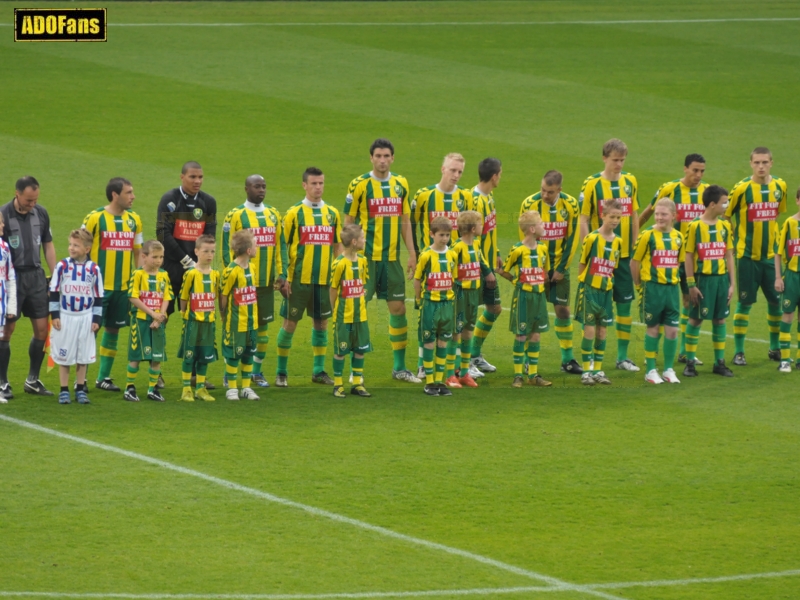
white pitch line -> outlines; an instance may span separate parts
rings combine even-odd
[[[486,588],[397,592],[372,592],[309,594],[211,594],[189,593],[178,594],[160,593],[137,594],[133,593],[97,593],[15,591],[0,591],[0,597],[58,597],[84,599],[105,598],[115,598],[135,600],[193,600],[198,599],[221,600],[320,600],[384,598],[487,595],[511,594],[536,592],[546,593],[572,591],[565,588],[530,586],[528,587]],[[592,589],[614,589],[640,587],[667,587],[764,579],[800,576],[800,570],[784,571],[701,578],[589,584],[583,586]]]
[[[61,432],[26,421],[0,414],[0,419],[13,424],[53,436],[117,454],[186,475],[192,476],[223,487],[241,492],[281,505],[301,510],[310,514],[342,523],[418,546],[440,551],[484,564],[521,576],[541,581],[557,588],[591,595],[611,600],[625,600],[622,598],[530,570],[525,569],[468,551],[393,531],[389,529],[274,495],[266,492],[148,456]]]
[[[435,22],[279,22],[240,22],[218,23],[190,23],[186,22],[164,23],[107,23],[111,27],[311,27],[412,27],[435,26],[468,26],[473,27],[496,26],[539,26],[578,25],[601,26],[607,25],[668,24],[742,23],[763,22],[800,22],[800,17],[749,18],[670,19],[591,20],[561,21],[471,21],[455,22],[451,21]],[[0,26],[13,27],[13,23],[0,23]]]

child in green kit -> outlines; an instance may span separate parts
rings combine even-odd
[[[791,354],[791,328],[794,314],[800,302],[800,210],[793,215],[787,218],[781,229],[777,251],[774,258],[776,279],[775,284],[775,290],[781,294],[780,305],[783,312],[780,327],[779,341],[781,356],[781,362],[778,368],[780,372],[791,372],[792,368]],[[798,336],[797,367],[800,370],[800,320],[798,326]],[[797,190],[796,199],[800,207],[800,189]],[[785,267],[781,273],[781,268],[784,263]]]

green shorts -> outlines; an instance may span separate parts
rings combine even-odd
[[[481,290],[482,288],[482,304],[488,306],[501,305],[500,287],[497,283],[494,288],[489,289],[486,285],[485,279],[482,279]]]
[[[585,325],[594,326],[601,326],[608,327],[614,323],[614,318],[612,298],[612,291],[608,290],[606,291],[600,290],[590,287],[586,287],[584,283],[580,281],[576,295],[574,316],[575,320]]]
[[[703,297],[700,301],[699,306],[690,305],[689,318],[697,320],[704,320],[708,319],[717,320],[724,320],[729,314],[728,292],[730,284],[729,274],[719,275],[708,275],[698,274],[696,277],[696,284]]]
[[[547,301],[555,306],[569,306],[570,290],[570,276],[569,271],[566,271],[563,278],[554,285],[551,280],[554,272],[553,270],[548,272],[548,280],[550,282]]]
[[[303,284],[294,281],[291,285],[292,292],[289,298],[283,300],[280,311],[280,316],[294,322],[301,320],[305,312],[314,320],[323,320],[331,317],[332,311],[328,285],[310,284]]]
[[[783,276],[784,286],[784,290],[780,297],[780,302],[781,308],[784,314],[790,314],[795,312],[800,301],[800,273],[788,270],[784,270]]]
[[[127,291],[114,290],[105,292],[102,303],[103,313],[103,326],[107,328],[118,329],[130,325],[130,317],[131,305],[129,300]]]
[[[762,290],[766,299],[769,304],[779,304],[778,294],[775,289],[775,268],[773,260],[767,260],[755,261],[750,258],[743,257],[738,259],[737,264],[738,299],[743,304],[747,305],[756,303],[758,288]]]
[[[620,304],[629,303],[633,301],[635,297],[633,280],[630,268],[630,258],[620,258],[618,266],[614,272],[613,291],[613,301]]]
[[[214,362],[218,359],[218,354],[216,344],[216,321],[209,322],[189,320],[183,322],[180,344],[177,356],[181,359],[192,361],[196,363],[206,364]]]
[[[249,330],[244,332],[223,332],[222,354],[225,359],[237,360],[247,357],[254,356],[256,352],[256,341],[257,335],[256,330]]]
[[[481,289],[463,289],[459,286],[456,286],[456,294],[457,298],[456,305],[456,327],[455,331],[458,335],[465,329],[469,331],[473,330],[477,321],[478,315],[478,308],[481,302]]]
[[[257,286],[258,326],[260,328],[274,321],[274,289],[271,284],[268,286]]]
[[[509,330],[516,335],[519,336],[545,332],[549,330],[549,321],[546,294],[538,292],[528,292],[515,287],[513,293],[510,314]]]
[[[665,284],[649,281],[644,283],[639,303],[640,313],[640,320],[650,327],[657,325],[664,325],[672,327],[679,326],[681,305],[678,284]]]
[[[333,332],[335,348],[334,353],[338,356],[343,356],[352,352],[358,354],[363,354],[372,350],[368,323],[366,321],[355,323],[345,323],[335,322]]]
[[[165,339],[165,328],[163,325],[154,330],[149,327],[153,320],[149,320],[135,319],[132,324],[129,339],[128,360],[137,362],[144,361],[163,362],[167,360],[165,349],[166,344]]]
[[[368,303],[376,293],[379,300],[390,301],[404,301],[406,297],[406,283],[404,269],[399,260],[391,261],[378,261],[368,260],[368,278],[365,287],[365,298]]]
[[[421,337],[423,343],[431,343],[437,339],[444,340],[451,340],[455,329],[454,306],[454,301],[435,301],[423,300],[422,306],[420,311],[421,315]]]

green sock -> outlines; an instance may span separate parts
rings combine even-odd
[[[787,323],[782,321],[780,323],[779,341],[781,356],[781,361],[791,361],[791,336],[792,322]]]
[[[406,315],[390,315],[389,320],[389,336],[393,351],[393,371],[402,371],[406,370],[405,360],[406,362],[407,334],[407,320]]]
[[[737,303],[736,311],[734,315],[734,319],[733,323],[734,327],[734,331],[735,353],[744,353],[745,347],[744,347],[746,335],[749,324],[749,315],[752,305],[745,305],[741,303]]]
[[[206,386],[206,378],[208,367],[208,363],[197,363],[196,368],[196,389],[205,388]]]
[[[620,362],[628,359],[628,349],[630,341],[632,325],[631,308],[631,302],[626,303],[620,303],[616,304],[617,312],[616,326],[617,338],[617,361]]]
[[[712,340],[714,348],[714,358],[719,363],[724,362],[724,358],[726,337],[726,325],[724,321],[722,324],[712,324]]]
[[[312,329],[312,336],[311,341],[313,356],[313,374],[316,375],[324,371],[324,367],[325,357],[327,350],[328,337],[327,330],[323,331]]]
[[[451,377],[455,375],[456,341],[451,339],[448,343],[446,349],[446,379]]]
[[[468,373],[471,354],[471,339],[465,341],[462,334],[462,338],[460,343],[461,357],[460,363],[461,377],[466,376]]]
[[[135,385],[135,381],[139,370],[139,366],[133,367],[129,363],[127,367],[127,371],[126,386]]]
[[[538,374],[538,367],[540,351],[540,342],[528,342],[526,346],[526,355],[528,359],[528,376],[530,380]]]
[[[583,337],[581,341],[581,348],[582,368],[584,372],[590,371],[590,366],[593,356],[593,344],[594,340]]]
[[[666,370],[673,369],[677,351],[678,341],[677,337],[672,339],[670,339],[665,336],[663,345],[664,359],[664,369]]]
[[[281,375],[288,375],[288,359],[292,344],[293,333],[289,333],[281,326],[277,338],[277,363],[276,374]]]
[[[645,334],[645,353],[646,371],[648,372],[656,368],[656,363],[658,350],[659,338],[650,336],[649,334]]]
[[[422,349],[423,353],[423,358],[422,358],[425,370],[426,380],[426,384],[430,384],[434,382],[434,353],[435,351],[433,347],[430,348],[424,347],[420,349]]]
[[[117,352],[117,346],[119,337],[118,333],[111,333],[106,330],[104,330],[99,353],[100,357],[100,362],[97,381],[101,381],[109,377],[112,369]]]
[[[682,307],[681,311],[680,320],[680,355],[685,357],[686,353],[686,327],[688,323],[689,311],[686,307]]]
[[[344,356],[338,359],[335,354],[332,360],[332,366],[335,386],[343,386],[343,375],[345,359]]]
[[[476,358],[481,355],[482,350],[482,346],[493,327],[498,316],[488,310],[484,309],[476,324],[471,346],[471,358]]]
[[[573,327],[571,318],[563,319],[555,318],[555,330],[559,343],[561,351],[561,356],[562,364],[574,360],[573,351]]]
[[[514,376],[522,376],[523,370],[525,347],[525,341],[520,341],[515,338],[513,345],[513,354]]]
[[[148,383],[148,393],[153,392],[158,381],[159,376],[161,372],[160,368],[155,371],[151,366],[148,371],[149,378]]]
[[[782,312],[779,305],[768,304],[767,309],[768,313],[767,318],[769,333],[769,347],[771,351],[778,350],[780,347],[780,327]]]
[[[699,340],[700,330],[700,326],[694,327],[691,323],[687,323],[686,332],[686,352],[687,360],[695,361],[696,355],[696,351]]]
[[[184,359],[181,366],[182,376],[182,383],[183,387],[190,387],[191,383],[191,375],[192,371],[195,366],[194,361],[194,356],[190,359]]]
[[[594,373],[597,373],[603,370],[603,363],[604,355],[607,343],[605,339],[600,340],[599,338],[595,338],[594,343]]]
[[[353,379],[354,385],[363,385],[363,368],[364,370],[365,357],[358,358],[352,355],[351,362],[351,368],[353,375]]]
[[[269,342],[268,325],[265,325],[257,330],[257,341],[256,350],[253,363],[253,375],[262,374],[262,365],[267,352]]]
[[[437,344],[435,350],[435,367],[434,378],[435,382],[440,383],[444,380],[447,352],[447,346],[441,347]]]

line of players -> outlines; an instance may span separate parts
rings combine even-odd
[[[514,332],[515,386],[525,356],[530,382],[549,385],[536,371],[539,333],[547,329],[545,302],[526,303],[521,292],[545,292],[556,311],[555,328],[562,350],[562,371],[581,375],[584,383],[608,381],[600,368],[602,325],[611,324],[614,312],[596,304],[584,288],[607,288],[617,307],[617,369],[639,371],[628,357],[634,284],[644,283],[644,290],[680,283],[685,301],[679,318],[670,298],[659,314],[648,309],[657,293],[642,294],[642,316],[649,328],[646,339],[647,381],[662,382],[652,365],[658,343],[659,324],[665,327],[665,358],[669,361],[678,318],[683,332],[679,360],[687,361],[686,376],[696,374],[694,352],[700,320],[713,314],[715,352],[724,349],[724,315],[703,304],[706,275],[729,273],[728,302],[733,291],[733,269],[726,258],[708,273],[702,270],[706,241],[699,242],[694,282],[669,244],[676,243],[682,256],[690,223],[708,213],[703,207],[705,161],[699,154],[686,157],[684,178],[663,185],[637,220],[638,194],[636,178],[622,170],[628,150],[619,139],[603,145],[604,170],[586,179],[578,201],[561,191],[561,174],[552,170],[545,175],[540,192],[524,200],[519,214],[537,213],[537,223],[520,221],[522,241],[511,250],[520,264],[502,263],[496,240],[496,210],[492,193],[503,172],[498,159],[486,159],[479,164],[480,183],[471,190],[458,187],[465,160],[455,153],[445,157],[440,183],[419,190],[411,201],[406,179],[390,171],[395,149],[388,140],[378,139],[369,150],[373,170],[350,183],[342,223],[338,211],[323,201],[324,175],[312,167],[303,175],[306,198],[290,209],[284,219],[274,208],[263,205],[267,186],[260,175],[246,180],[247,201],[229,213],[223,226],[223,261],[235,263],[230,239],[241,229],[253,233],[252,272],[244,277],[256,295],[245,292],[228,303],[261,308],[252,331],[240,345],[223,336],[227,375],[235,374],[237,361],[252,364],[252,381],[263,387],[269,386],[260,368],[266,352],[275,288],[283,294],[276,386],[288,386],[288,358],[297,321],[308,311],[313,320],[314,382],[333,385],[340,396],[342,359],[354,349],[352,369],[357,378],[370,344],[357,336],[360,313],[366,321],[366,302],[376,294],[388,303],[395,379],[413,382],[431,378],[431,362],[425,353],[450,325],[429,327],[434,294],[442,294],[430,284],[443,285],[431,260],[418,262],[435,239],[434,220],[445,217],[452,245],[462,238],[453,281],[453,337],[436,344],[435,395],[450,393],[446,387],[475,386],[474,379],[494,369],[481,355],[481,346],[501,310],[494,272],[515,281],[511,328]],[[91,328],[105,324],[97,388],[121,392],[110,378],[119,327],[127,324],[132,303],[151,331],[159,331],[172,305],[167,288],[186,288],[184,276],[198,267],[197,239],[216,223],[216,201],[200,190],[203,176],[199,163],[187,163],[182,170],[182,185],[161,198],[157,230],[172,264],[155,289],[128,290],[142,241],[141,219],[131,209],[134,197],[131,183],[119,177],[108,183],[108,206],[92,212],[83,223],[93,239],[90,255],[105,276],[102,314]],[[781,370],[791,370],[787,344],[795,302],[789,297],[779,301],[777,291],[783,288],[779,258],[772,264],[776,248],[788,257],[787,272],[797,263],[790,225],[784,227],[786,242],[777,240],[777,215],[785,210],[786,184],[770,174],[773,159],[765,147],[751,153],[752,175],[735,186],[724,214],[734,220],[732,236],[719,227],[724,243],[736,243],[740,291],[734,326],[737,365],[745,364],[744,345],[749,311],[760,286],[769,302],[770,358],[781,360]],[[581,237],[595,244],[606,204],[613,199],[621,208],[619,223],[612,228],[618,240],[589,257],[585,241],[576,304],[585,329],[581,367],[572,355],[572,325],[569,308],[569,268]],[[407,321],[405,314],[405,277],[399,262],[401,238],[409,252],[408,269],[427,289],[416,297],[421,307],[419,378],[406,369]],[[208,396],[204,383],[207,360],[216,359],[215,345],[192,328],[181,344],[185,365],[183,399],[191,399],[190,379],[198,388],[198,396]],[[335,256],[343,253],[342,224],[356,223],[364,233],[364,264],[350,262],[339,297],[329,291]],[[182,312],[197,313],[187,321],[213,320],[214,309],[194,311],[193,306],[209,307],[218,287],[206,280],[201,291],[189,291]],[[324,372],[328,319],[337,304],[342,307],[334,331],[338,341],[333,380]],[[138,359],[154,361],[154,344],[137,341],[148,332],[136,327],[130,343],[138,346]],[[596,253],[611,249],[612,276],[591,284],[604,271]],[[670,234],[638,236],[638,230],[655,211],[655,232]],[[139,361],[131,360],[126,397],[137,398],[132,388]],[[658,215],[657,200],[670,198],[673,218]],[[534,247],[548,262],[537,265],[520,247]],[[589,344],[587,318],[597,317],[597,340]],[[722,356],[716,356],[715,370],[730,375]],[[455,375],[456,343],[460,339],[460,377]],[[143,308],[134,299],[141,292],[152,299]],[[357,381],[351,392],[362,395],[367,391]],[[666,368],[666,381],[677,381],[672,368]],[[256,396],[245,380],[243,397]],[[161,397],[151,380],[148,396]],[[87,401],[85,380],[76,387]],[[459,213],[477,211],[460,224]],[[676,216],[681,228],[673,233],[672,221]],[[438,385],[441,362],[445,385]],[[698,307],[690,321],[688,312],[691,305]],[[90,302],[87,297],[76,304],[85,308]],[[584,373],[595,362],[590,378]],[[233,311],[222,312],[228,322]],[[77,306],[73,299],[60,305]]]

